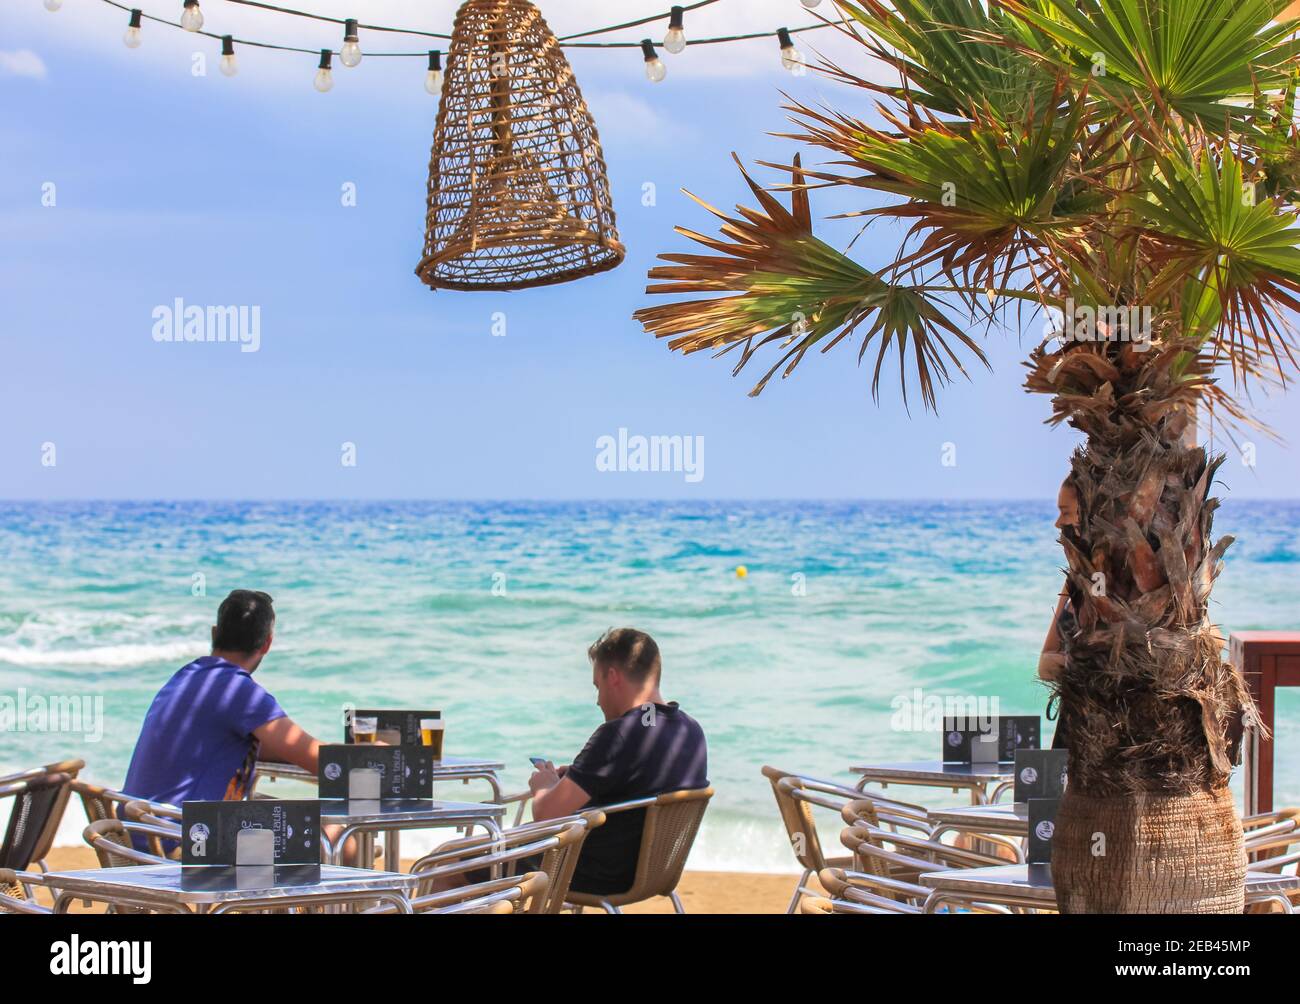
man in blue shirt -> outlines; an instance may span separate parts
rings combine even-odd
[[[316,774],[320,742],[290,719],[272,695],[252,678],[272,645],[275,619],[271,597],[263,591],[233,590],[220,606],[216,625],[212,629],[212,652],[179,669],[157,694],[145,717],[122,790],[130,795],[179,806],[186,800],[238,799],[247,796],[257,759],[292,763]]]

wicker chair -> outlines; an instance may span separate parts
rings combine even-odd
[[[910,914],[920,914],[929,890],[913,883],[849,869],[829,868],[819,873],[818,880],[833,899],[847,901],[879,913]]]
[[[179,838],[179,831],[137,823],[130,823],[115,819],[103,819],[90,824],[83,830],[83,840],[94,850],[102,868],[110,868],[144,864],[175,864],[170,858],[138,850],[131,839],[135,835],[173,839]]]
[[[549,882],[545,872],[531,872],[521,876],[511,876],[463,886],[423,898],[420,912],[440,914],[514,914],[539,912],[532,907],[537,900],[545,899]],[[389,912],[385,907],[365,912]]]
[[[152,825],[179,827],[182,819],[182,810],[170,804],[150,801],[145,799],[131,799],[121,809],[121,818],[129,822],[140,822]]]
[[[882,878],[897,879],[914,884],[920,874],[947,869],[998,866],[1008,864],[1004,859],[918,837],[876,827],[861,822],[843,830],[840,837],[842,844],[852,852],[855,870]]]
[[[1267,823],[1246,830],[1246,849],[1249,856],[1247,868],[1251,872],[1262,872],[1278,874],[1300,874],[1300,830],[1275,830],[1276,823]],[[1271,912],[1271,908],[1264,904],[1247,905],[1246,913]],[[1291,892],[1286,897],[1293,908],[1300,905],[1300,892]],[[1284,823],[1290,820],[1285,816],[1279,821]],[[1251,816],[1242,822],[1249,825]],[[1281,814],[1296,810],[1280,810]]]
[[[828,867],[852,865],[851,858],[828,858],[823,851],[813,809],[820,808],[835,812],[852,825],[862,815],[878,826],[882,821],[880,813],[885,812],[892,826],[916,827],[928,837],[929,829],[924,808],[907,803],[869,797],[853,788],[764,765],[761,772],[769,781],[796,860],[803,870],[786,910],[787,915],[795,912],[802,896],[815,894],[804,888],[808,879]]]
[[[1277,838],[1296,833],[1300,826],[1300,811],[1291,807],[1248,817],[1242,821],[1245,848],[1248,855],[1254,855],[1264,844],[1266,848],[1274,848],[1282,845],[1277,842]],[[1296,840],[1300,840],[1299,833]]]
[[[27,769],[10,774],[0,776],[0,786],[12,782],[29,780],[55,773],[64,773],[75,779],[86,763],[79,759],[70,759]]]
[[[1243,829],[1249,834],[1251,830],[1289,820],[1296,821],[1300,820],[1300,808],[1294,807],[1286,807],[1260,813],[1242,818]]]
[[[639,853],[632,886],[623,893],[602,895],[569,891],[565,900],[577,913],[587,906],[603,908],[607,913],[621,914],[621,907],[660,896],[668,896],[676,913],[685,913],[675,889],[713,792],[712,786],[700,789],[680,790],[599,808],[607,816],[621,812],[644,809],[645,815]]]
[[[923,914],[925,901],[931,890],[918,884],[875,874],[835,868],[830,868],[819,874],[819,881],[833,898],[831,902],[852,905],[858,909],[837,910],[833,912],[866,912],[884,914]],[[997,905],[973,905],[969,912],[1008,914],[1010,909]]]
[[[80,797],[88,822],[92,823],[105,819],[118,818],[118,807],[123,806],[136,797],[77,778],[70,787]]]
[[[0,844],[0,867],[24,871],[35,862],[42,872],[46,870],[44,859],[53,845],[70,793],[71,774],[66,772],[48,772],[41,768],[36,771],[23,772],[20,779],[0,783],[0,798],[13,798],[13,803],[3,840]]]
[[[0,914],[52,914],[52,909],[36,901],[31,888],[46,885],[45,875],[6,868],[0,868]]]
[[[141,799],[134,799],[120,806],[119,812],[123,820],[129,824],[140,824],[157,829],[159,833],[147,832],[146,837],[149,852],[160,857],[174,860],[180,856],[179,842],[181,835],[181,810],[173,806]],[[162,845],[165,839],[169,839],[177,845],[170,852]]]
[[[430,897],[438,896],[432,889],[435,879],[466,875],[471,872],[496,867],[507,877],[514,875],[523,859],[537,856],[541,858],[538,868],[548,879],[546,894],[532,897],[528,913],[556,914],[561,912],[581,849],[589,832],[605,822],[605,814],[599,810],[590,810],[577,815],[523,825],[506,830],[499,837],[486,834],[478,834],[444,843],[411,865],[411,874],[424,876],[412,904],[417,911],[422,911]]]

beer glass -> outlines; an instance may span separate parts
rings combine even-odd
[[[443,719],[420,719],[421,741],[424,746],[431,748],[432,760],[439,761],[443,756],[443,751],[445,726]]]
[[[352,728],[353,742],[360,744],[374,743],[377,739],[378,725],[378,717],[369,716],[354,718]]]

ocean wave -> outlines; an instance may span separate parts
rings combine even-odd
[[[122,667],[166,662],[178,665],[202,652],[192,639],[177,642],[109,645],[78,649],[56,650],[10,646],[0,646],[0,663],[29,667]]]

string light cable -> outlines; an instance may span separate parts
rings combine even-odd
[[[332,57],[337,56],[342,66],[356,67],[362,60],[360,32],[400,34],[449,41],[451,34],[393,26],[365,23],[353,18],[336,18],[256,0],[231,0],[227,2],[282,15],[341,25],[344,37],[338,50],[273,43],[204,30],[205,21],[199,0],[182,0],[179,21],[153,15],[115,0],[101,1],[128,14],[129,18],[124,43],[131,49],[142,45],[142,22],[149,21],[213,39],[221,44],[221,72],[232,76],[237,70],[236,45],[316,56],[320,58],[314,83],[317,90],[326,91],[332,87]],[[783,67],[792,72],[803,72],[804,58],[792,41],[793,34],[846,25],[848,21],[823,18],[817,23],[796,27],[694,39],[685,37],[685,14],[721,1],[699,0],[695,3],[672,6],[670,10],[629,21],[557,37],[560,47],[578,49],[641,49],[648,79],[656,84],[666,77],[666,66],[657,54],[657,47],[675,56],[691,46],[719,44],[776,38]],[[434,95],[440,92],[443,76],[440,49],[418,51],[365,52],[372,58],[426,58],[425,90]],[[667,20],[668,28],[660,44],[648,38],[637,41],[590,41],[595,36],[621,31]],[[62,8],[62,0],[44,0],[44,7],[54,12]],[[804,8],[815,8],[822,0],[800,0]]]

